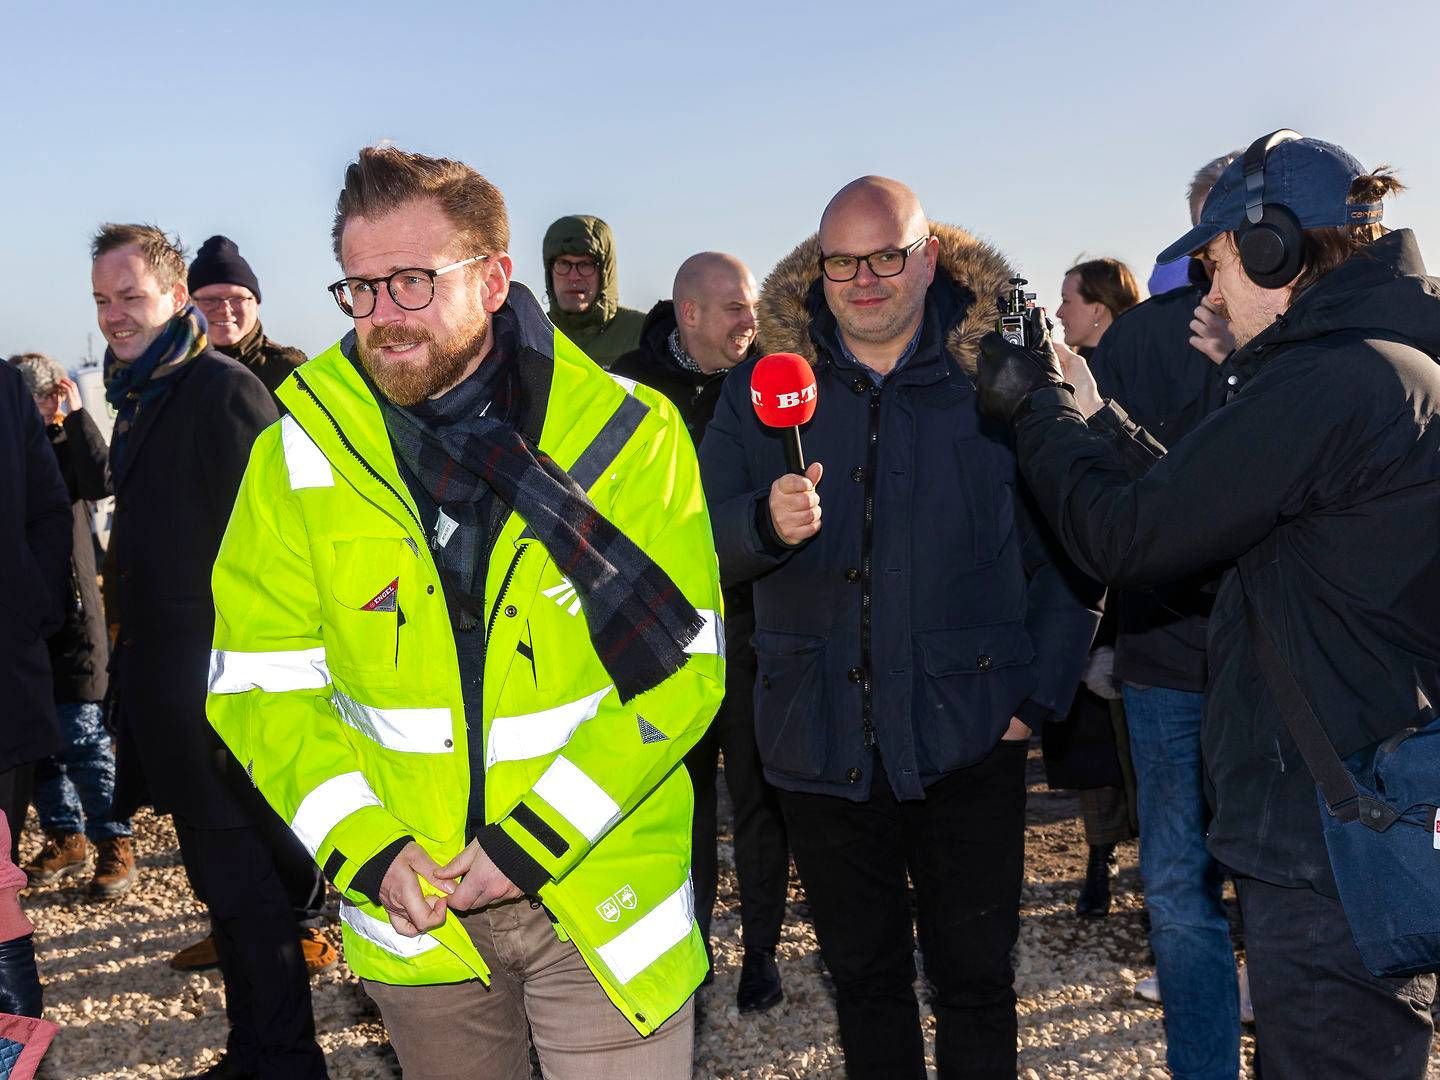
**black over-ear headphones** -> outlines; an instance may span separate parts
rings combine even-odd
[[[1246,220],[1237,231],[1236,238],[1241,264],[1248,277],[1261,288],[1279,289],[1297,277],[1304,264],[1305,240],[1299,220],[1286,205],[1265,200],[1265,164],[1269,151],[1278,144],[1302,138],[1296,131],[1280,129],[1255,141],[1246,151],[1243,158]]]

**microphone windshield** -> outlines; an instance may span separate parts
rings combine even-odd
[[[804,358],[794,353],[777,353],[764,356],[754,366],[751,381],[752,403],[761,422],[770,427],[799,427],[813,418],[817,403],[817,389],[813,370]]]

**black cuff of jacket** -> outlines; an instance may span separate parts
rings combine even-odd
[[[1043,724],[1051,719],[1054,714],[1052,710],[1031,700],[1027,699],[1016,708],[1014,715],[1034,731],[1038,731]]]
[[[402,849],[413,840],[413,836],[406,835],[397,839],[373,856],[356,871],[350,882],[350,890],[360,894],[374,903],[380,903],[378,893],[386,873]],[[331,883],[335,884],[332,877]]]
[[[496,823],[482,826],[477,835],[477,839],[482,849],[500,871],[526,895],[534,897],[551,880],[548,872]]]
[[[755,510],[755,523],[757,534],[766,553],[775,556],[784,555],[794,550],[796,546],[787,544],[779,535],[775,528],[768,509],[768,493],[763,493],[756,499]]]
[[[1056,406],[1078,411],[1073,395],[1072,388],[1067,384],[1052,384],[1035,389],[1022,400],[1012,419],[1012,423],[1018,423],[1032,413],[1039,411],[1051,412]]]
[[[1106,399],[1101,408],[1087,419],[1087,424],[1094,430],[1103,433],[1133,434],[1137,427],[1122,407],[1112,400]]]

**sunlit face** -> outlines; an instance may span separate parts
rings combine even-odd
[[[1208,302],[1228,320],[1237,348],[1243,347],[1274,323],[1275,319],[1289,307],[1291,296],[1289,285],[1278,289],[1266,289],[1254,283],[1245,273],[1231,233],[1223,233],[1208,245],[1202,254],[1212,269]]]
[[[499,310],[507,297],[512,263],[508,255],[497,251],[487,259],[436,277],[432,302],[417,311],[398,307],[384,284],[377,287],[374,311],[354,320],[360,361],[385,396],[404,407],[445,392],[473,372],[491,347],[490,315]],[[376,218],[353,217],[346,222],[341,242],[342,264],[346,277],[385,278],[399,269],[436,269],[481,253],[469,250],[437,203],[429,198],[416,200]]]
[[[127,245],[99,255],[92,264],[92,291],[97,313],[97,322],[105,341],[116,358],[127,363],[138,359],[159,336],[173,317],[186,305],[188,298],[185,283],[179,280],[168,289],[161,286],[136,245]]]
[[[561,310],[573,314],[583,313],[590,308],[597,298],[600,286],[599,267],[596,259],[589,255],[561,254],[552,265],[552,291]]]
[[[234,284],[217,283],[198,288],[190,295],[207,319],[209,340],[215,345],[225,347],[237,344],[252,332],[258,321],[258,300],[248,289]]]
[[[1062,281],[1061,302],[1056,311],[1056,317],[1063,326],[1065,343],[1073,348],[1092,347],[1097,343],[1108,323],[1108,310],[1103,304],[1085,300],[1080,291],[1080,274],[1071,272]]]
[[[728,268],[723,271],[713,271],[705,276],[695,298],[681,301],[678,315],[683,345],[687,353],[707,372],[731,368],[744,359],[755,339],[758,296],[754,279],[750,273]]]
[[[923,313],[926,292],[935,274],[938,240],[930,236],[906,260],[900,275],[878,278],[868,263],[860,263],[854,279],[840,283],[823,278],[824,296],[846,339],[873,345],[888,345],[913,333]],[[894,214],[877,212],[862,205],[852,205],[825,218],[819,238],[823,255],[865,255],[879,251],[901,251],[925,234],[925,226],[915,226]]]

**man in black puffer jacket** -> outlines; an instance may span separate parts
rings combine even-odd
[[[1064,571],[1025,507],[1007,431],[980,416],[968,370],[1012,271],[996,252],[959,229],[928,221],[913,191],[896,181],[866,176],[842,189],[825,209],[819,232],[776,266],[761,293],[761,336],[768,348],[802,354],[813,363],[819,395],[814,419],[804,429],[805,453],[815,462],[805,476],[787,475],[781,439],[752,412],[749,361],[728,377],[700,454],[724,583],[754,582],[759,683],[755,692],[756,736],[767,779],[778,788],[792,851],[836,992],[841,1038],[851,1079],[925,1077],[923,1046],[914,992],[914,937],[906,874],[914,883],[921,945],[937,1018],[936,1053],[941,1076],[1015,1076],[1017,1028],[1011,952],[1018,936],[1028,735],[1045,719],[1067,713],[1099,618],[1074,592],[1089,585]]]
[[[1244,382],[1235,398],[1158,458],[1115,403],[1103,403],[1082,364],[1071,369],[1067,386],[1048,343],[1022,350],[991,336],[982,345],[980,396],[990,413],[1013,418],[1024,472],[1047,517],[1082,568],[1113,585],[1143,589],[1228,563],[1208,626],[1209,679],[1201,738],[1213,815],[1208,844],[1213,856],[1236,873],[1262,1064],[1267,1076],[1422,1078],[1432,1037],[1433,974],[1383,980],[1365,970],[1342,908],[1324,842],[1315,784],[1268,685],[1247,620],[1246,592],[1341,757],[1377,743],[1414,723],[1418,702],[1440,700],[1440,372],[1440,281],[1427,276],[1413,233],[1381,227],[1382,198],[1400,186],[1385,170],[1370,173],[1338,146],[1280,131],[1259,141],[1220,177],[1196,226],[1161,256],[1167,260],[1202,251],[1215,267],[1209,302],[1227,316],[1239,348],[1229,362]],[[1284,247],[1248,230],[1293,218]],[[1252,227],[1246,194],[1266,218]]]

